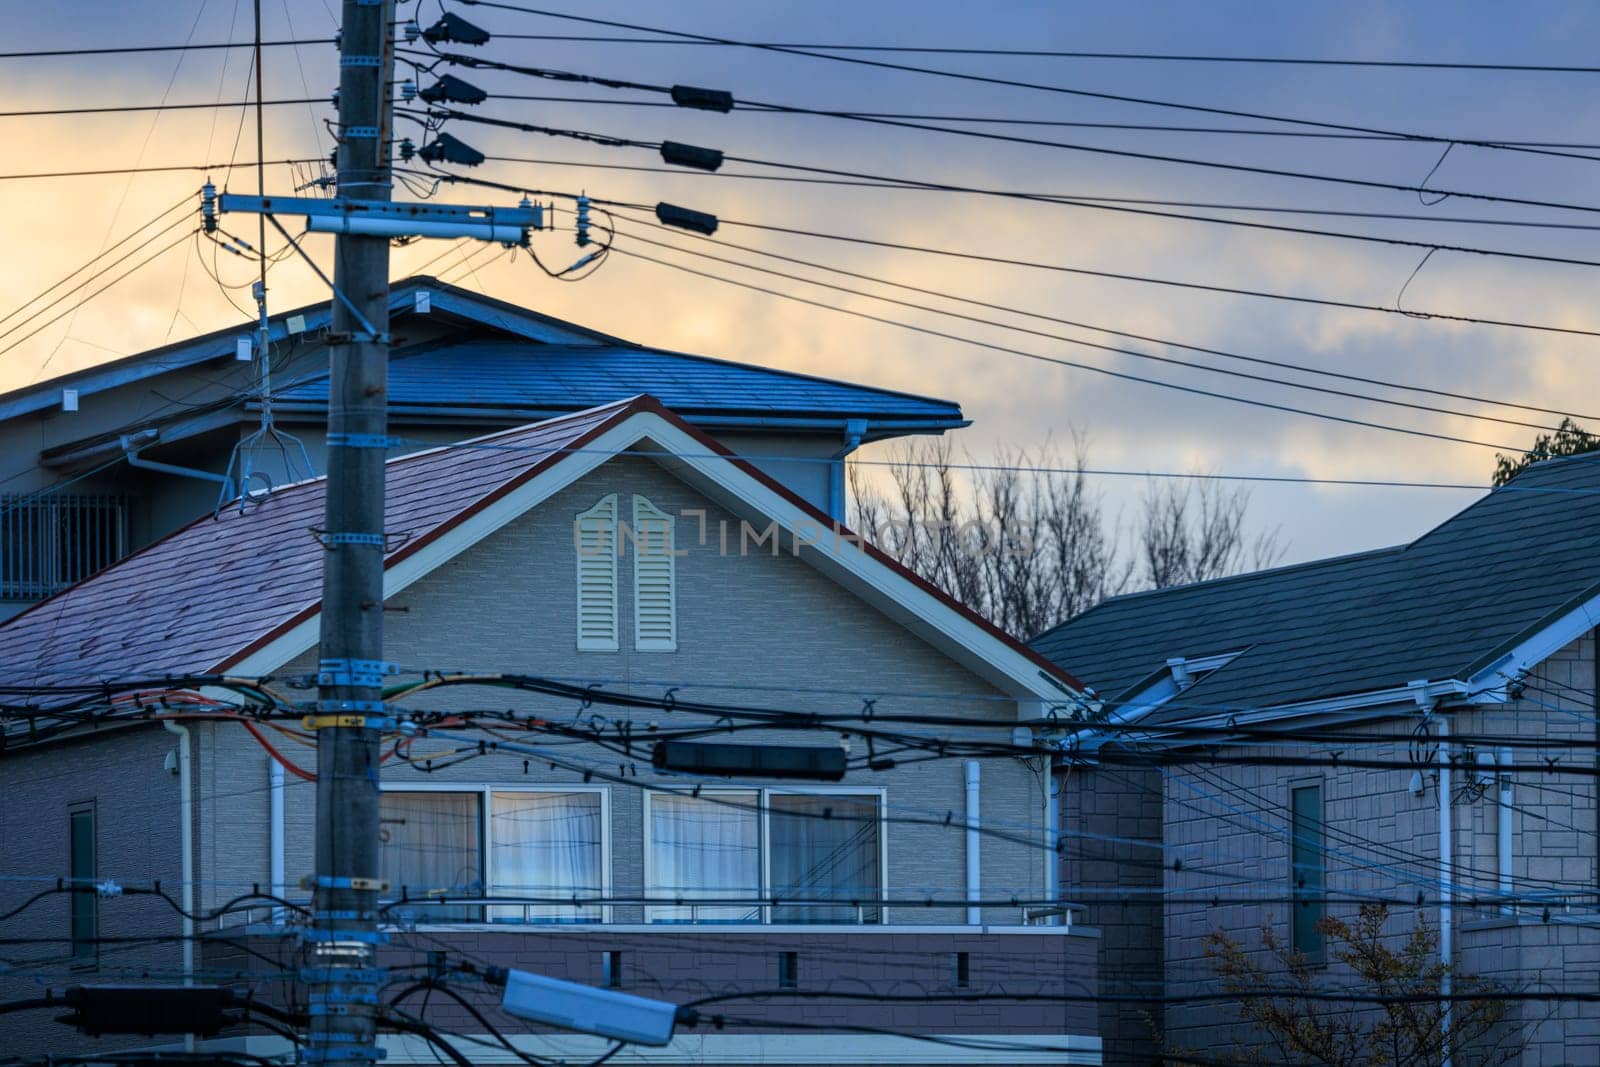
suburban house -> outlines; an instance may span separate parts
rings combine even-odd
[[[642,395],[390,459],[384,609],[387,654],[419,688],[392,698],[397,716],[495,714],[452,731],[390,737],[381,771],[388,937],[381,960],[397,974],[438,961],[507,965],[682,1003],[725,994],[726,1027],[684,1030],[667,1049],[622,1049],[611,1063],[1101,1063],[1096,1007],[1098,936],[1071,908],[1029,906],[1072,896],[1057,883],[1051,744],[1057,718],[1089,699],[1076,675],[992,627],[835,524],[823,491],[737,455],[727,439],[659,400]],[[316,749],[297,723],[250,721],[248,689],[313,701],[321,586],[324,481],[314,478],[261,491],[242,506],[211,510],[0,625],[0,680],[55,708],[71,685],[147,717],[99,724],[13,723],[0,762],[8,801],[0,810],[0,913],[65,877],[93,879],[104,891],[49,894],[8,921],[6,932],[51,940],[8,948],[0,998],[12,1000],[75,981],[177,981],[191,973],[249,985],[263,1001],[295,1006],[306,925],[289,907],[240,897],[260,890],[304,902],[300,878],[313,873]],[[819,715],[935,717],[944,725],[898,727],[914,740],[897,756],[849,741],[850,770],[837,785],[708,779],[653,770],[646,741],[654,730],[728,725],[686,708],[693,701]],[[737,431],[819,454],[843,448],[835,425],[806,436],[777,404],[767,417],[747,411]],[[489,1017],[526,1052],[590,1061],[608,1050],[601,1040],[531,1030],[489,1008]],[[84,1042],[45,1011],[8,1017],[9,1051],[75,1050]],[[498,684],[516,675],[653,701],[638,709]],[[841,744],[825,724],[745,736],[768,743]],[[214,1039],[259,1054],[286,1051],[286,1039],[255,1028]],[[388,1063],[437,1062],[420,1038],[388,1034]],[[940,739],[1008,744],[1016,754],[941,757]],[[438,996],[428,1016],[484,1041],[485,1029]],[[156,879],[197,918],[190,941],[177,911],[147,890]],[[841,394],[838,407],[859,413],[875,393]],[[916,411],[881,432],[906,432]]]
[[[302,479],[325,470],[329,302],[276,314],[269,320],[269,367],[253,356],[248,327],[223,330],[99,365],[0,395],[0,618],[64,588],[244,492]],[[844,459],[861,444],[908,434],[939,433],[968,424],[954,403],[789,372],[647,347],[420,276],[392,284],[389,428],[397,455],[648,393],[817,507],[839,517],[844,514]]]
[[[1174,1046],[1225,1058],[1237,1040],[1263,1040],[1238,1023],[1237,1004],[1182,999],[1218,990],[1203,938],[1215,930],[1257,947],[1263,925],[1306,958],[1324,989],[1346,986],[1352,978],[1317,927],[1324,914],[1349,918],[1362,900],[1389,901],[1395,936],[1426,920],[1453,970],[1519,991],[1592,994],[1600,980],[1600,871],[1597,866],[1596,754],[1600,747],[1596,628],[1600,619],[1600,454],[1539,462],[1410,544],[1107,601],[1030,642],[1096,690],[1103,702],[1096,719],[1073,734],[1062,803],[1062,833],[1090,835],[1062,871],[1102,934],[1101,989],[1122,998],[1151,996],[1149,1004],[1107,1003],[1100,1009],[1107,1062],[1153,1062],[1158,1031]],[[1525,1045],[1520,1064],[1592,1063],[1600,1059],[1600,1016],[1593,1001],[1509,1001],[1510,1021],[1479,1041]]]

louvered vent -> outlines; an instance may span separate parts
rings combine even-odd
[[[617,494],[609,494],[601,499],[595,506],[579,514],[576,521],[577,575],[577,648],[581,651],[617,651],[619,647],[617,568]]]
[[[675,522],[671,516],[657,508],[643,496],[633,495],[635,648],[640,651],[674,651],[676,647],[675,577]]]

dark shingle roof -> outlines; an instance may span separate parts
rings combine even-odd
[[[960,408],[955,403],[785,371],[622,343],[570,345],[541,343],[481,333],[420,346],[408,353],[397,352],[390,366],[390,409],[393,417],[403,419],[408,409],[466,408],[489,412],[552,413],[585,408],[647,391],[691,423],[705,416],[786,422],[814,418],[834,422],[853,417],[944,427],[964,424]],[[329,383],[324,376],[281,393],[280,405],[326,405]]]
[[[1186,702],[1222,708],[1259,708],[1402,686],[1413,680],[1465,679],[1594,594],[1600,586],[1600,453],[1537,464],[1410,544],[1110,600],[1033,639],[1032,646],[1070,669],[1107,699],[1120,697],[1172,657],[1193,658],[1227,652],[1242,653],[1186,691]]]

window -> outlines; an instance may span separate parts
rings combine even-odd
[[[576,553],[577,617],[577,648],[581,651],[617,651],[619,646],[617,575],[617,495],[609,494],[592,507],[577,516],[574,529]]]
[[[952,957],[952,984],[959,988],[968,988],[970,984],[970,954],[966,952],[955,952]]]
[[[676,647],[675,591],[675,524],[672,516],[660,510],[642,496],[634,494],[633,506],[635,649],[641,651],[674,651]]]
[[[779,989],[796,989],[798,985],[798,953],[794,951],[783,951],[778,954],[778,968],[777,981]]]
[[[599,790],[457,790],[417,791],[385,790],[381,800],[383,874],[396,898],[402,891],[417,902],[415,913],[422,922],[599,922],[605,917],[602,905],[554,902],[603,895],[606,887],[605,834],[605,794]],[[538,898],[529,904],[427,904],[429,896],[486,895],[493,898]]]
[[[1314,961],[1321,961],[1324,949],[1324,937],[1318,926],[1325,913],[1324,897],[1325,863],[1323,844],[1323,811],[1322,788],[1319,784],[1292,788],[1291,793],[1291,942],[1292,948]]]
[[[609,988],[619,988],[623,985],[622,968],[622,952],[618,950],[607,950],[603,956],[603,975],[604,985]]]
[[[76,963],[92,963],[97,955],[98,921],[98,895],[92,883],[96,876],[95,813],[92,806],[69,813],[69,872],[75,887],[70,896],[69,933],[72,959]]]
[[[751,790],[725,790],[690,796],[660,794],[648,796],[647,888],[650,896],[673,898],[683,903],[652,906],[649,916],[651,922],[693,922],[814,924],[821,923],[878,923],[882,880],[881,797],[875,794],[806,794]]]
[[[47,596],[89,576],[122,558],[128,552],[128,507],[125,497],[56,494],[0,494],[0,597],[31,598]]]

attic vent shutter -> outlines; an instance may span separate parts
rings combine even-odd
[[[633,532],[636,549],[634,556],[634,572],[635,648],[640,651],[676,651],[675,582],[675,523],[673,517],[657,508],[645,496],[633,495]]]
[[[577,515],[575,532],[577,567],[577,647],[579,651],[617,651],[619,646],[617,570],[617,494],[608,494],[593,507]]]

